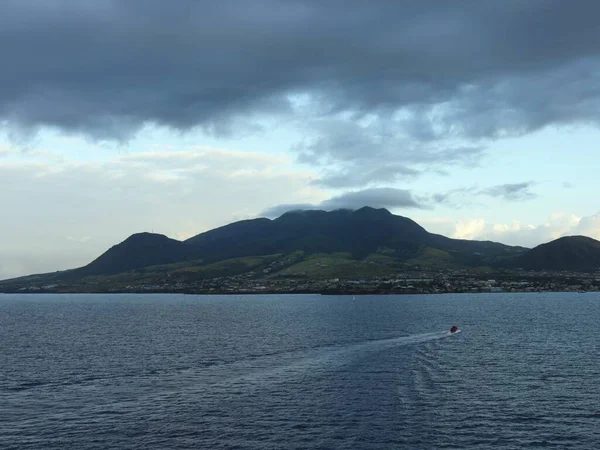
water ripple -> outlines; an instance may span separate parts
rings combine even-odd
[[[226,449],[335,448],[344,449],[439,448],[600,448],[600,388],[597,383],[596,325],[600,316],[600,302],[593,296],[539,294],[527,296],[498,295],[363,297],[351,302],[346,297],[290,296],[213,297],[165,296],[2,296],[0,303],[0,400],[0,447],[10,449],[203,448]],[[443,329],[459,320],[464,333],[452,337]]]

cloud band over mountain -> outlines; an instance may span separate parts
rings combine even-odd
[[[149,122],[180,129],[199,126],[216,133],[228,133],[265,114],[299,114],[316,122],[324,115],[340,114],[340,126],[354,127],[366,140],[384,148],[389,145],[377,138],[390,134],[402,142],[402,136],[423,144],[450,137],[472,140],[519,134],[551,124],[558,125],[582,121],[597,122],[600,99],[598,78],[600,30],[596,20],[600,12],[600,4],[593,1],[568,2],[552,0],[486,2],[474,1],[375,1],[257,0],[251,5],[231,0],[216,2],[184,0],[173,3],[152,0],[120,2],[62,1],[28,3],[10,0],[2,4],[0,52],[10,62],[0,73],[0,120],[15,130],[51,126],[104,139],[125,139]],[[325,138],[340,148],[327,150],[314,143],[307,148],[318,154],[340,152],[339,158],[353,160],[359,156],[339,140],[339,127]]]

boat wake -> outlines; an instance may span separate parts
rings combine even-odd
[[[447,331],[435,332],[383,339],[370,340],[340,345],[327,346],[281,354],[256,358],[247,362],[241,361],[225,367],[220,367],[221,375],[215,378],[215,383],[228,385],[235,384],[245,387],[282,382],[288,382],[297,377],[316,376],[322,376],[329,372],[337,370],[341,367],[353,364],[359,359],[366,358],[378,353],[405,346],[420,344],[447,338],[452,335]]]

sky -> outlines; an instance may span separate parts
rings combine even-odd
[[[597,200],[600,132],[600,5],[597,1],[519,0],[436,0],[263,0],[179,1],[139,0],[3,0],[0,9],[0,279],[82,266],[134,233],[147,231],[182,239],[239,220],[280,215],[289,209],[380,207],[411,218],[431,232],[457,238],[487,240],[532,247],[565,235],[583,234],[600,240],[600,204]]]

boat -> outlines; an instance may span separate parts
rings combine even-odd
[[[457,332],[458,331],[458,327],[455,325],[453,325],[450,329],[450,333],[452,333],[452,334]]]

